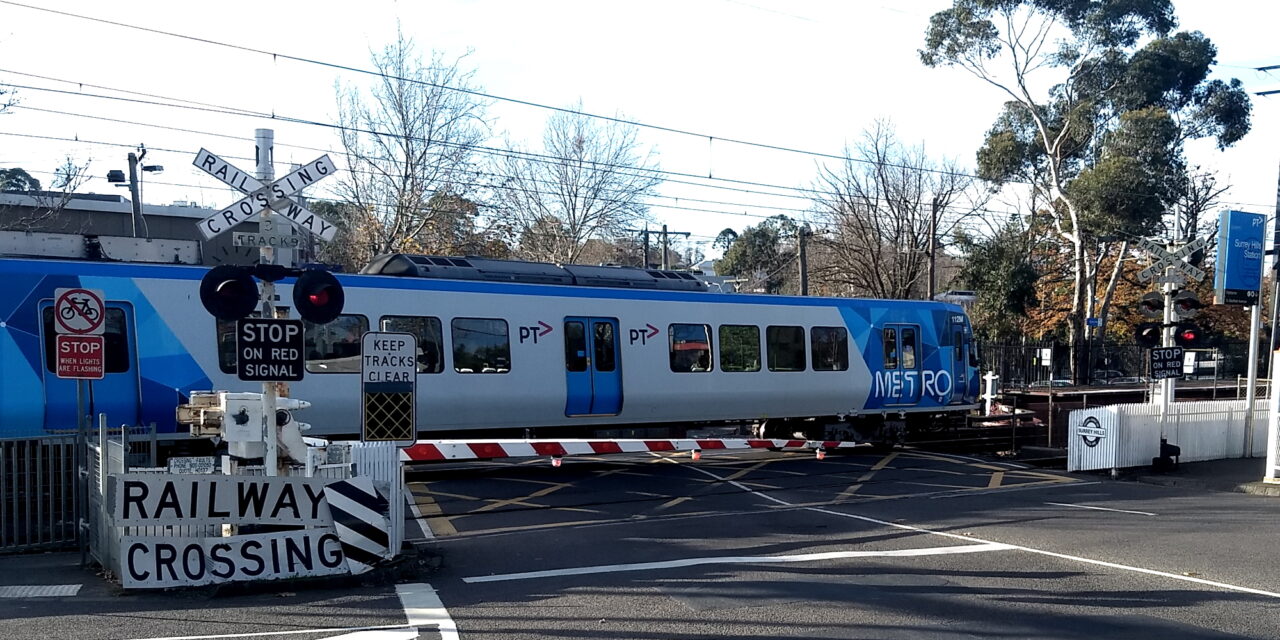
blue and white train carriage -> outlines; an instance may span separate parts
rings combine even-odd
[[[714,293],[690,274],[629,268],[570,266],[395,254],[379,258],[361,274],[339,276],[347,296],[344,314],[328,325],[306,327],[307,379],[291,384],[291,395],[313,403],[302,419],[314,425],[310,435],[353,435],[359,430],[359,338],[368,329],[416,333],[419,345],[418,424],[423,438],[486,431],[493,436],[607,433],[632,437],[672,435],[696,425],[752,424],[756,435],[884,442],[897,438],[906,424],[945,420],[975,408],[979,382],[970,324],[962,308],[941,302],[774,296]],[[198,286],[207,269],[185,266],[0,258],[0,437],[33,437],[74,428],[75,382],[58,379],[52,371],[53,295],[58,287],[102,289],[107,298],[105,379],[93,383],[92,412],[106,414],[110,425],[156,423],[161,433],[176,433],[175,409],[193,390],[252,390],[256,385],[236,380],[232,325],[212,319],[199,302]],[[291,300],[291,278],[277,284],[281,300]]]

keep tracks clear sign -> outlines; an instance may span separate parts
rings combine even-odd
[[[361,439],[365,442],[395,442],[407,446],[416,442],[415,398],[416,394],[417,350],[416,336],[407,333],[369,332],[363,335],[361,357],[363,415]]]

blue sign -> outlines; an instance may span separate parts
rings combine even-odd
[[[1086,320],[1086,324],[1088,327],[1092,327],[1096,328],[1101,326],[1100,318],[1094,317],[1088,317]]]
[[[1217,304],[1238,304],[1249,305],[1258,304],[1262,278],[1266,216],[1262,214],[1225,210],[1219,217],[1218,247],[1215,277],[1215,296]]]

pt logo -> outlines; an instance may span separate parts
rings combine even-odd
[[[1087,416],[1076,429],[1077,434],[1081,437],[1085,445],[1091,448],[1096,447],[1101,440],[1106,436],[1106,431],[1101,425],[1097,418],[1093,416]]]
[[[629,344],[635,345],[638,341],[641,345],[647,344],[647,340],[656,336],[659,332],[658,328],[646,322],[645,329],[629,329]]]
[[[544,337],[552,332],[552,326],[542,321],[538,321],[537,325],[523,326],[519,327],[518,335],[519,337],[519,343],[523,344],[528,340],[535,344],[538,343],[539,338]]]

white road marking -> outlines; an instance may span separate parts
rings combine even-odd
[[[1044,504],[1065,507],[1070,507],[1084,509],[1123,513],[1150,516],[1156,516],[1157,514],[1148,512],[1129,510],[1118,509],[1076,504],[1048,502]]]
[[[388,625],[353,627],[344,628],[340,627],[301,629],[281,631],[235,633],[203,635],[158,637],[136,640],[215,640],[241,638],[248,638],[310,634],[370,631],[391,630],[406,630],[406,625],[402,624]],[[414,633],[418,633],[415,628]]]
[[[1013,486],[1005,488],[998,488],[979,491],[967,490],[940,493],[928,496],[931,499],[947,499],[965,497],[978,497],[995,493],[1003,493],[1040,490],[1058,488],[1071,488],[1090,485],[1101,484],[1100,480],[1091,482],[1060,482],[1048,484],[1041,484],[1037,483],[1033,486]]]
[[[410,627],[435,626],[442,640],[458,640],[459,636],[456,624],[451,618],[434,588],[425,583],[397,584],[396,589]]]
[[[779,556],[730,556],[691,558],[667,561],[593,566],[462,578],[466,583],[480,583],[592,574],[655,570],[717,564],[761,564],[811,562],[840,559],[879,557],[906,557],[962,554],[1004,550],[1012,547],[999,543],[987,543],[941,547],[875,551],[853,551],[825,552]]]
[[[0,586],[0,598],[24,598],[47,597],[62,597],[75,596],[81,588],[82,584],[72,584],[68,585],[22,585]]]
[[[332,636],[321,640],[415,640],[420,637],[420,631],[416,628],[410,629],[380,630],[372,630],[358,631],[338,636]]]
[[[415,522],[421,530],[425,539],[430,540],[435,538],[423,515],[417,505],[413,495],[406,485],[403,489],[404,499],[407,501]]]
[[[1010,468],[1019,469],[1030,469],[1030,465],[1009,462],[984,460],[979,458],[955,454],[934,452],[930,451],[927,455],[933,455],[957,459],[986,464],[994,464],[1003,465]],[[905,452],[910,454],[910,451]]]
[[[1280,598],[1280,593],[1257,589],[1178,574],[1065,554],[1018,545],[1004,545],[1009,549],[1023,551],[1040,555],[1127,571],[1173,579],[1233,591],[1275,598]],[[1005,544],[976,537],[937,531],[921,527],[885,521],[855,514],[839,512],[815,507],[805,507],[805,510],[858,520],[898,529],[911,531],[978,543],[997,544]],[[790,504],[778,498],[757,492],[745,487],[738,486],[748,492],[782,504]],[[1079,486],[1098,483],[1065,483],[1051,486]],[[688,468],[719,478],[706,470],[690,465]]]

